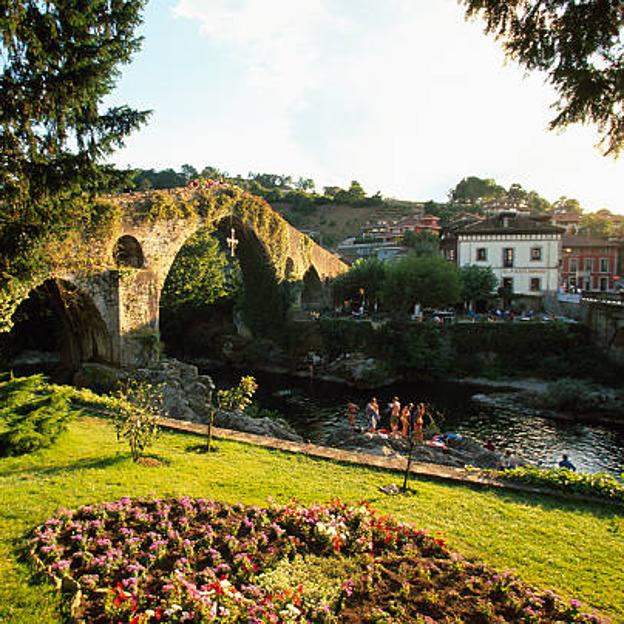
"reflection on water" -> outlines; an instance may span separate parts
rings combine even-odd
[[[457,432],[482,441],[491,440],[501,450],[506,448],[532,462],[548,467],[555,465],[563,453],[567,453],[578,470],[589,472],[606,471],[619,477],[624,469],[624,427],[579,424],[528,416],[520,416],[480,406],[470,400],[471,395],[485,390],[457,384],[445,383],[408,383],[396,384],[373,392],[354,389],[340,384],[306,380],[262,372],[253,373],[260,384],[255,399],[262,407],[279,411],[298,433],[313,442],[321,443],[338,421],[346,420],[345,407],[348,399],[354,400],[362,409],[371,396],[377,396],[382,410],[395,394],[404,401],[431,403],[443,416],[439,425],[445,432]],[[211,372],[218,387],[227,387],[238,382],[241,372],[226,369]]]

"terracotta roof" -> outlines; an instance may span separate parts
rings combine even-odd
[[[558,234],[566,231],[562,228],[543,221],[534,219],[524,216],[519,216],[513,213],[503,213],[479,222],[469,224],[456,231],[458,235],[467,234],[502,234],[506,233],[519,234],[528,233],[526,234],[541,233]],[[505,220],[507,224],[505,227]]]
[[[576,213],[554,213],[552,216],[553,221],[574,221],[578,222],[581,218],[581,215]]]
[[[577,236],[563,235],[562,242],[563,246],[570,247],[619,247],[619,243],[594,237],[582,236]]]

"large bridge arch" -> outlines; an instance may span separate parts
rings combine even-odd
[[[231,221],[235,224],[237,236],[252,236],[277,282],[302,280],[312,266],[322,283],[347,269],[345,264],[289,224],[263,200],[231,184],[207,181],[184,188],[124,194],[103,198],[99,202],[97,227],[87,232],[73,232],[67,240],[59,241],[49,251],[48,275],[68,279],[89,293],[110,335],[109,363],[123,366],[140,366],[150,363],[156,356],[159,326],[159,304],[166,277],[177,254],[186,241],[201,228]]]

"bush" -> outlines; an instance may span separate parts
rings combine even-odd
[[[117,393],[114,411],[114,420],[118,441],[125,440],[129,445],[133,461],[138,462],[145,449],[149,447],[158,433],[158,417],[164,414],[163,396],[159,388],[154,388],[148,384],[131,380],[125,388]]]
[[[549,384],[547,392],[539,396],[537,400],[541,406],[552,409],[574,412],[581,412],[593,408],[600,403],[600,397],[596,395],[596,390],[592,384],[586,381],[566,378]]]
[[[0,435],[0,453],[7,455],[18,455],[28,453],[51,446],[67,427],[69,420],[79,412],[70,405],[70,388],[48,386],[41,374],[27,377],[17,378],[12,376],[6,381],[0,383],[0,405],[4,405],[0,410],[0,419],[5,429]]]
[[[497,478],[508,481],[542,487],[552,488],[560,491],[598,497],[619,502],[624,502],[624,484],[611,475],[603,472],[592,474],[572,471],[564,468],[543,469],[529,466],[511,470],[493,471]]]

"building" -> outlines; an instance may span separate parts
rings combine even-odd
[[[551,221],[553,225],[563,227],[568,235],[574,235],[578,234],[579,226],[581,218],[581,214],[570,212],[556,212],[552,214]]]
[[[442,228],[440,236],[440,249],[443,256],[449,261],[457,264],[458,258],[457,233],[468,225],[483,221],[483,217],[473,213],[466,212],[459,215],[450,223],[446,227]]]
[[[559,270],[563,229],[548,222],[548,217],[529,217],[513,212],[503,212],[487,219],[469,224],[454,232],[457,239],[457,262],[459,266],[474,265],[492,268],[501,286],[509,289],[515,294],[534,297],[556,292],[559,285]]]
[[[613,292],[619,279],[618,271],[619,261],[619,243],[586,236],[577,236],[563,235],[562,246],[561,286],[565,292],[575,292],[579,290],[593,292],[597,291],[606,292]]]

